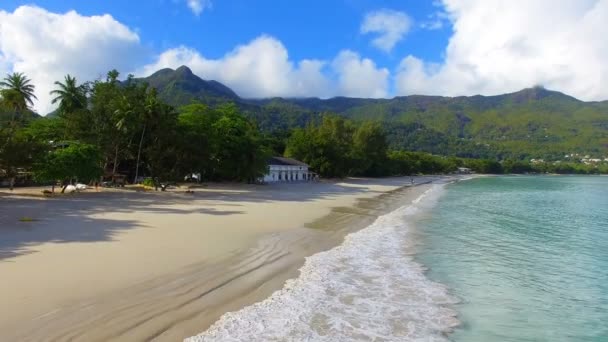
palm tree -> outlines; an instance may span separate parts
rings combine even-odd
[[[144,109],[140,119],[143,121],[143,125],[139,143],[136,164],[136,169],[134,183],[136,183],[139,176],[139,171],[141,154],[144,138],[149,120],[154,116],[157,111],[162,110],[161,104],[158,100],[157,94],[157,90],[153,87],[146,95]]]
[[[33,106],[33,100],[38,98],[34,94],[35,87],[27,77],[22,73],[15,72],[6,76],[2,82],[0,82],[0,87],[5,88],[3,93],[7,91],[19,96],[12,96],[11,100],[11,104],[15,111],[22,111],[26,110],[28,106]]]
[[[0,93],[2,101],[12,109],[12,116],[8,127],[7,138],[0,147],[0,150],[8,150],[13,153],[15,148],[9,147],[13,144],[13,140],[17,127],[17,123],[20,113],[28,109],[28,105],[33,106],[33,99],[37,99],[34,93],[35,86],[31,82],[24,74],[15,72],[6,76],[0,83]],[[16,172],[15,165],[10,165],[14,163],[10,163],[6,166],[9,176],[9,184],[10,190],[13,190]]]
[[[86,84],[78,85],[77,84],[76,78],[68,74],[65,78],[64,84],[56,80],[55,84],[58,88],[50,92],[50,94],[55,96],[52,100],[53,105],[59,101],[59,112],[62,114],[68,114],[81,109],[85,109],[87,105],[87,88]]]

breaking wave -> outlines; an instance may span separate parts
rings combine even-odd
[[[413,260],[411,253],[412,241],[408,217],[431,205],[443,190],[443,185],[434,185],[412,203],[380,217],[370,226],[347,236],[342,244],[330,250],[308,257],[297,278],[287,281],[285,286],[267,299],[236,312],[226,313],[203,334],[185,339],[190,342],[214,341],[448,341],[446,334],[459,323],[456,317],[456,312],[448,307],[456,301],[448,293],[447,288],[426,278],[424,267]]]

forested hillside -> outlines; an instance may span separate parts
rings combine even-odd
[[[234,102],[266,132],[281,132],[297,127],[304,127],[309,121],[318,122],[323,113],[333,113],[357,121],[376,121],[381,123],[388,133],[389,145],[393,148],[465,157],[486,158],[515,158],[520,159],[539,158],[558,160],[566,154],[578,153],[601,157],[608,155],[608,102],[583,102],[564,94],[539,87],[530,88],[514,93],[495,96],[448,97],[414,95],[389,99],[367,99],[339,97],[328,99],[309,98],[297,99],[278,98],[255,100],[241,98],[230,89],[214,81],[206,81],[193,74],[187,67],[183,66],[176,70],[162,69],[149,77],[138,80],[158,89],[160,98],[175,107],[197,101],[214,106],[221,103]]]
[[[258,181],[266,172],[268,158],[274,155],[290,156],[303,161],[323,177],[380,176],[426,173],[450,173],[463,166],[481,173],[547,173],[608,173],[608,159],[590,157],[606,153],[606,103],[584,103],[562,94],[539,88],[493,97],[467,97],[453,98],[414,96],[382,100],[336,98],[327,100],[311,99],[243,100],[228,88],[216,82],[201,80],[184,66],[176,70],[163,69],[147,79],[128,78],[121,82],[117,70],[108,71],[106,79],[80,83],[69,74],[49,93],[58,107],[52,116],[41,117],[32,111],[36,85],[23,73],[7,74],[0,83],[0,185],[61,184],[65,187],[76,181],[109,183],[115,185],[145,181],[158,187],[163,182],[182,181],[195,175],[198,181]]]

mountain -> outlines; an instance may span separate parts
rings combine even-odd
[[[213,80],[209,81],[204,80],[197,76],[186,66],[182,66],[175,70],[167,68],[162,69],[147,77],[143,78],[135,79],[136,82],[145,82],[158,90],[160,98],[169,103],[175,105],[181,105],[190,103],[193,101],[200,101],[214,105],[220,103],[240,100],[239,96],[229,88],[219,82]]]
[[[382,122],[389,135],[391,147],[468,157],[515,158],[544,158],[558,160],[571,153],[588,154],[600,157],[608,156],[608,101],[598,102],[584,102],[565,94],[540,87],[527,88],[514,93],[492,96],[468,96],[450,97],[417,95],[401,96],[390,99],[372,99],[337,97],[328,99],[304,98],[243,99],[229,88],[216,81],[206,81],[193,74],[186,66],[175,69],[162,69],[150,76],[139,80],[157,88],[162,99],[175,106],[198,101],[214,106],[222,103],[233,102],[240,106],[243,112],[257,122],[261,129],[268,131],[281,131],[296,127],[303,127],[309,121],[318,119],[324,112],[330,112],[355,120],[373,120]]]

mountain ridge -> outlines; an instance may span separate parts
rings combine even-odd
[[[146,77],[136,78],[136,80],[149,82],[151,86],[154,86],[153,80],[172,73],[190,78],[194,77],[203,82],[215,85],[224,89],[233,97],[237,98],[242,101],[251,101],[255,102],[276,100],[277,99],[289,101],[307,101],[311,100],[328,101],[342,99],[360,100],[373,101],[373,100],[380,101],[392,100],[400,98],[406,98],[419,97],[441,99],[483,98],[517,97],[521,99],[530,98],[540,99],[545,97],[554,96],[561,96],[576,101],[586,103],[608,103],[608,99],[595,101],[584,101],[562,92],[547,89],[542,86],[535,86],[522,89],[518,91],[507,93],[492,95],[481,95],[483,94],[450,96],[418,94],[399,95],[389,98],[369,98],[359,97],[337,96],[328,98],[312,97],[279,97],[281,96],[270,97],[250,98],[242,97],[232,89],[220,82],[215,80],[206,80],[193,73],[191,69],[186,65],[182,65],[176,69],[164,68],[157,71]]]
[[[296,98],[275,97],[258,99],[244,98],[220,82],[204,80],[196,75],[186,65],[175,69],[162,69],[147,77],[136,79],[158,89],[160,97],[168,103],[177,107],[197,101],[213,106],[229,102],[237,103],[244,114],[255,120],[261,129],[269,132],[284,131],[298,127],[304,127],[308,122],[318,120],[324,113],[329,112],[357,121],[369,120],[381,122],[389,133],[389,142],[393,148],[419,150],[434,153],[473,157],[558,158],[569,153],[582,153],[608,157],[608,101],[582,101],[564,93],[537,86],[510,93],[488,96],[481,95],[463,96],[408,95],[384,99],[353,98],[340,96],[324,99],[314,97]]]

